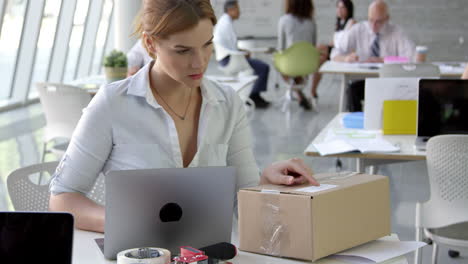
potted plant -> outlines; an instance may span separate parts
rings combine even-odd
[[[127,58],[125,54],[121,51],[116,50],[112,50],[104,59],[104,66],[105,70],[106,78],[108,82],[113,82],[118,80],[125,79],[127,75]]]

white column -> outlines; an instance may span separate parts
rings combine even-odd
[[[128,52],[135,43],[136,43],[137,39],[135,36],[131,36],[134,30],[134,22],[139,10],[140,10],[142,1],[140,0],[115,0],[114,18],[115,48],[124,52]]]

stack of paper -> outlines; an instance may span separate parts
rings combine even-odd
[[[401,149],[397,146],[393,145],[387,141],[383,139],[371,139],[363,140],[365,139],[351,141],[347,141],[340,139],[322,143],[312,144],[315,148],[322,156],[326,155],[358,151],[362,153],[390,152],[396,152]],[[310,150],[310,145],[306,151]]]
[[[381,132],[374,130],[344,129],[329,131],[323,142],[319,143],[313,143],[308,146],[305,152],[313,152],[316,150],[321,155],[327,155],[350,152],[357,151],[364,153],[396,152],[400,150],[399,146],[394,145],[381,137]]]

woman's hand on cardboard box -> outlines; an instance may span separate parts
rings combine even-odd
[[[274,184],[293,185],[302,184],[308,181],[313,185],[318,186],[319,184],[313,176],[312,169],[307,166],[302,159],[298,158],[293,158],[288,160],[280,161],[273,163],[265,168],[261,176],[260,184]]]

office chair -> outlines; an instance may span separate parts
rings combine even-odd
[[[467,249],[468,247],[468,135],[442,135],[431,138],[427,144],[427,165],[429,177],[430,189],[430,199],[425,202],[418,202],[416,205],[416,240],[421,241],[427,237],[432,242],[433,246],[432,263],[437,263],[438,251],[438,246],[442,245],[450,247],[449,256],[456,257],[459,253],[454,250]],[[415,261],[416,264],[422,263],[422,248],[416,252]]]
[[[405,63],[407,64],[384,64],[381,68],[379,72],[379,78],[398,77],[412,77],[419,78],[417,77],[436,78],[440,78],[440,70],[438,66],[428,63],[415,64],[411,64]]]
[[[71,138],[73,132],[81,116],[83,109],[88,105],[91,100],[91,94],[85,90],[78,87],[63,84],[53,83],[37,83],[36,86],[38,91],[41,104],[42,105],[46,120],[46,125],[44,135],[43,151],[41,157],[41,162],[44,162],[46,153],[53,153],[59,156],[62,156],[68,146],[68,142]],[[46,148],[49,142],[54,142],[54,145],[50,149]],[[61,139],[65,139],[65,142],[56,143]]]
[[[36,164],[17,169],[9,174],[7,178],[7,187],[10,198],[14,208],[17,211],[49,211],[49,183],[55,170],[59,163],[58,161],[51,162]],[[105,193],[104,176],[101,174],[87,197],[99,204],[103,205],[105,201]],[[46,171],[49,175],[45,182],[39,182],[34,180],[34,175],[40,174],[44,174]]]
[[[310,75],[318,70],[320,54],[318,50],[309,42],[302,41],[295,43],[285,50],[281,52],[275,53],[273,59],[275,68],[284,76],[289,78],[289,86],[284,99],[282,110],[284,112],[288,111],[291,100],[291,95],[292,91],[298,92],[299,96],[303,96],[302,91],[309,75]],[[303,82],[298,82],[301,78]]]

